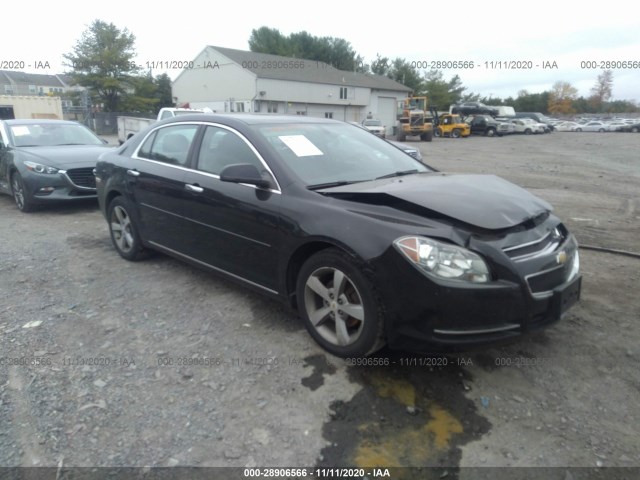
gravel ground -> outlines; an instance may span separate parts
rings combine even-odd
[[[4,362],[0,369],[0,466],[201,466],[265,467],[270,466],[438,466],[435,478],[480,478],[480,471],[464,467],[561,467],[559,478],[613,478],[605,467],[640,467],[640,389],[639,258],[582,249],[581,262],[584,277],[582,301],[560,322],[543,332],[509,345],[440,357],[424,357],[384,350],[377,356],[389,366],[349,366],[315,346],[294,313],[284,307],[221,278],[160,255],[139,263],[125,262],[112,249],[105,222],[95,203],[50,207],[31,214],[20,214],[6,195],[0,198],[1,255],[0,260],[0,338]],[[494,138],[436,139],[430,143],[418,142],[426,162],[441,170],[498,174],[551,202],[581,244],[640,252],[640,134],[557,133],[549,135]],[[418,474],[397,471],[392,478],[432,478],[429,469]],[[569,470],[565,467],[592,467],[596,470]]]

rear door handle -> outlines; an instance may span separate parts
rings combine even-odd
[[[203,188],[197,185],[187,184],[185,184],[185,188],[189,191],[196,193],[201,193],[205,190]]]
[[[127,169],[127,174],[134,177],[138,177],[140,174],[140,172],[136,170]]]

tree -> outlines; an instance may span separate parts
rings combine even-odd
[[[413,91],[414,95],[422,94],[424,90],[424,86],[423,81],[418,70],[411,66],[409,62],[402,58],[397,58],[393,60],[388,77],[408,87]]]
[[[340,70],[366,72],[369,68],[363,63],[363,58],[354,51],[350,43],[342,38],[328,37],[317,37],[303,31],[284,36],[279,30],[264,26],[257,29],[253,29],[249,41],[249,47],[251,51],[324,62]]]
[[[169,76],[165,73],[160,75],[155,78],[155,83],[157,87],[156,94],[158,100],[157,109],[168,107],[174,107],[175,105],[173,101],[171,84],[171,80]]]
[[[88,88],[94,99],[94,103],[103,103],[105,111],[118,111],[122,97],[131,87],[130,78],[138,73],[138,69],[133,61],[135,54],[135,36],[126,29],[120,30],[113,23],[108,24],[100,20],[94,20],[88,29],[84,31],[71,52],[63,55],[68,64],[73,69],[70,73],[77,84]]]
[[[541,93],[530,94],[525,90],[520,90],[517,97],[513,103],[514,109],[520,112],[535,112],[546,113],[548,108],[549,98],[549,92],[545,91]]]
[[[383,57],[379,54],[376,54],[376,59],[371,62],[370,69],[373,74],[384,76],[390,76],[391,70],[391,65],[390,61],[388,57]]]
[[[157,113],[158,109],[157,106],[159,102],[158,93],[158,87],[150,73],[149,75],[132,77],[127,81],[133,91],[129,91],[124,93],[120,102],[120,108],[122,111],[146,113]]]
[[[578,90],[568,82],[558,81],[553,84],[551,93],[549,93],[548,108],[549,113],[554,114],[570,114],[575,113],[573,102],[577,97]]]
[[[287,56],[291,56],[293,52],[287,51],[288,41],[278,29],[263,26],[258,29],[253,29],[249,41],[249,47],[251,51],[256,52]]]
[[[440,110],[447,110],[449,106],[458,102],[463,98],[463,93],[466,88],[462,85],[462,81],[458,75],[454,75],[449,81],[445,80],[442,71],[438,70],[432,70],[425,75],[424,90],[429,98],[430,105],[434,106]]]
[[[613,74],[612,70],[603,70],[601,74],[597,78],[596,83],[591,90],[592,94],[591,99],[592,103],[597,110],[602,111],[604,104],[610,100],[612,96]]]

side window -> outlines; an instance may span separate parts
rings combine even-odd
[[[209,173],[219,175],[223,168],[229,165],[236,164],[250,164],[255,165],[261,172],[264,168],[258,158],[244,140],[234,133],[222,128],[212,126],[208,126],[205,131],[198,157],[197,169]]]
[[[198,129],[198,125],[183,124],[164,127],[157,130],[148,138],[138,152],[138,156],[142,158],[146,158],[171,164],[184,166],[187,162],[189,150],[194,137]]]

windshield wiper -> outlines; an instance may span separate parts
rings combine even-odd
[[[375,180],[389,178],[407,175],[420,172],[416,169],[410,169],[412,170],[398,171],[375,178],[377,179]]]
[[[340,181],[330,182],[318,184],[308,185],[306,188],[310,190],[317,190],[321,189],[334,187],[347,185],[356,183],[360,183],[365,180],[356,180],[354,181]]]

